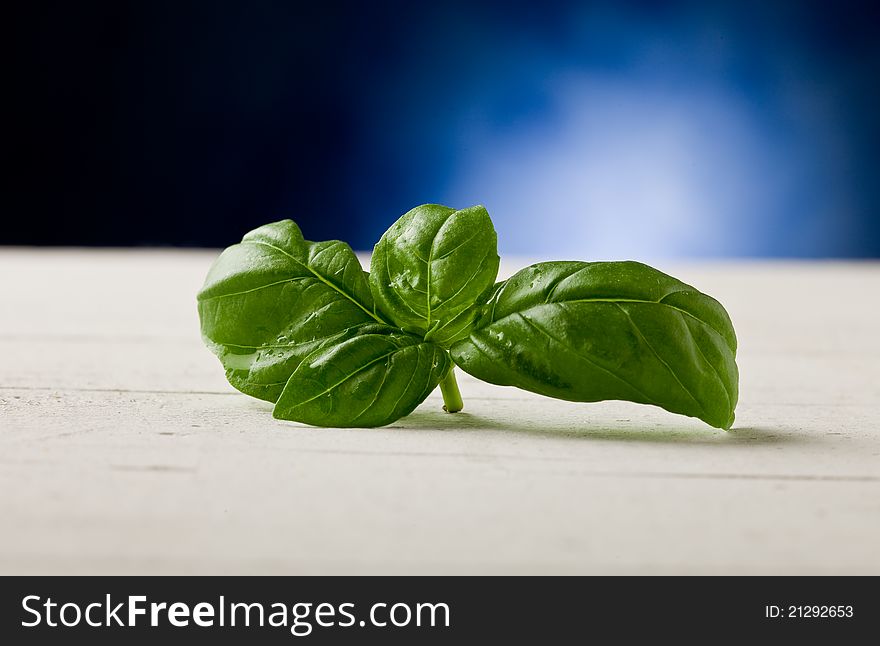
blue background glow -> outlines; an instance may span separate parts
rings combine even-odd
[[[877,16],[867,4],[728,2],[390,3],[299,8],[292,3],[207,3],[198,8],[163,2],[124,8],[61,7],[38,15],[26,68],[20,159],[37,177],[20,206],[25,216],[0,241],[45,244],[171,244],[225,246],[256,225],[283,217],[294,217],[311,239],[340,238],[367,250],[395,218],[417,203],[438,202],[460,207],[483,202],[496,222],[502,253],[587,259],[677,257],[880,257],[880,118],[880,42]]]
[[[465,18],[468,30],[457,29],[462,16],[447,16],[448,24],[427,22],[416,31],[411,55],[376,97],[366,118],[377,125],[368,129],[356,166],[369,168],[372,151],[384,149],[385,166],[365,176],[360,190],[391,185],[398,171],[408,177],[399,208],[430,194],[439,202],[460,205],[483,202],[494,216],[504,251],[535,255],[564,254],[574,257],[711,256],[858,256],[878,253],[877,192],[877,133],[876,93],[878,51],[876,38],[863,49],[824,23],[824,12],[745,3],[725,9],[700,3],[671,5],[661,9],[614,4],[568,5],[555,14],[511,23],[490,16]],[[422,41],[444,42],[442,59],[420,47]],[[379,187],[370,199],[382,204],[385,192]],[[457,33],[445,42],[442,33]],[[492,52],[475,59],[473,52]]]

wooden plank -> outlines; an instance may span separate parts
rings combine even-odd
[[[237,461],[250,452],[341,453],[399,456],[458,457],[468,454],[480,459],[509,459],[517,463],[535,461],[550,468],[579,467],[595,473],[699,476],[724,478],[749,477],[869,479],[880,478],[877,459],[880,443],[870,425],[873,406],[815,407],[774,405],[748,406],[741,412],[746,421],[728,432],[710,428],[694,419],[672,415],[655,408],[620,402],[585,404],[555,401],[551,417],[539,396],[529,395],[514,399],[471,397],[465,411],[454,416],[443,412],[437,392],[410,416],[381,429],[320,429],[271,418],[271,404],[236,395],[5,390],[0,396],[5,422],[3,464],[44,462],[63,468],[72,452],[81,451],[77,464],[90,463],[94,468],[176,466],[179,459],[230,450]],[[851,427],[834,430],[841,414],[852,420]],[[785,424],[770,422],[785,417]]]
[[[0,388],[82,390],[126,390],[160,392],[235,393],[226,381],[220,364],[203,346],[196,333],[189,338],[128,338],[52,337],[26,343],[18,339],[0,339]],[[738,361],[742,375],[741,403],[813,404],[880,404],[880,375],[876,375],[880,357],[869,351],[863,352],[799,354],[774,351],[759,353],[746,348],[739,353]],[[522,392],[508,388],[491,388],[465,375],[467,395],[482,397],[514,398],[523,396]]]
[[[728,433],[649,407],[614,401],[590,405],[559,402],[461,377],[467,411],[454,416],[442,413],[436,392],[413,415],[385,429],[316,429],[272,419],[268,405],[237,394],[225,383],[217,361],[200,345],[193,296],[214,253],[154,251],[37,251],[1,249],[0,259],[0,471],[0,572],[165,572],[408,573],[497,572],[880,573],[880,432],[880,341],[875,333],[880,276],[877,264],[779,263],[672,266],[667,270],[719,297],[730,309],[740,335],[742,392],[736,427]],[[507,274],[525,261],[504,266]]]

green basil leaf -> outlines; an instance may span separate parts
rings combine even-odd
[[[481,295],[493,285],[498,269],[497,236],[486,209],[480,205],[460,210],[438,205],[428,204],[417,207],[405,214],[389,228],[375,247],[371,263],[370,286],[379,309],[397,326],[445,346],[467,335],[479,308]]]
[[[241,392],[270,401],[277,400],[291,374],[304,357],[327,342],[341,338],[352,328],[384,321],[375,312],[367,277],[350,247],[341,241],[311,242],[305,240],[296,224],[289,219],[261,226],[245,235],[242,242],[226,249],[214,263],[198,296],[198,307],[203,338],[224,365],[229,382]]]
[[[533,265],[515,274],[496,292],[470,336],[450,348],[454,362],[475,377],[492,383],[513,386],[560,399],[587,402],[616,399],[656,405],[673,412],[696,417],[713,426],[727,429],[732,425],[738,396],[738,373],[735,361],[736,339],[730,318],[720,303],[692,287],[653,268],[634,262],[550,262]]]
[[[372,427],[386,425],[412,412],[434,389],[452,366],[448,353],[439,346],[390,328],[371,326],[342,341],[328,344],[307,356],[292,374],[275,406],[274,414],[276,418],[300,422],[318,426],[347,427]]]

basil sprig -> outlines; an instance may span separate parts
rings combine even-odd
[[[550,262],[534,264],[496,285],[499,262],[496,233],[485,207],[458,210],[438,205],[421,205],[403,215],[376,244],[368,275],[345,242],[308,242],[290,219],[268,224],[245,235],[242,242],[226,249],[213,265],[197,298],[203,339],[224,365],[229,383],[242,392],[275,403],[274,417],[320,426],[367,427],[386,425],[410,413],[440,384],[446,410],[454,413],[463,407],[452,364],[487,382],[517,387],[558,399],[588,402],[615,399],[659,406],[670,412],[696,417],[717,428],[731,428],[738,396],[735,334],[728,314],[718,301],[655,269],[636,262]]]

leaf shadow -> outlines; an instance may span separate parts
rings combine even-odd
[[[464,411],[452,415],[441,411],[418,410],[388,427],[397,430],[419,430],[511,433],[539,437],[601,441],[653,443],[653,444],[674,443],[693,445],[732,446],[804,443],[809,439],[786,428],[769,428],[754,426],[734,427],[727,431],[713,428],[696,421],[689,421],[677,424],[674,418],[667,424],[653,423],[649,425],[623,420],[613,425],[606,423],[590,425],[588,413],[577,419],[560,418],[549,421],[543,418],[539,420],[529,414],[529,410],[517,411],[516,419],[498,420],[475,415]]]

